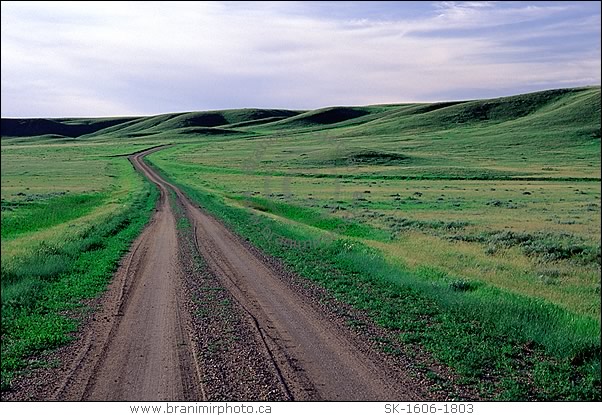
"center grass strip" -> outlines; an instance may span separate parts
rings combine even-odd
[[[151,217],[158,197],[158,190],[145,180],[142,189],[138,191],[129,207],[106,222],[93,225],[86,233],[78,238],[54,245],[41,244],[31,256],[9,266],[2,266],[2,321],[1,356],[2,390],[9,389],[11,380],[17,372],[25,368],[50,364],[42,358],[34,362],[30,357],[55,348],[69,341],[70,335],[77,327],[77,319],[68,316],[70,311],[81,307],[81,300],[96,297],[104,290],[123,255]]]
[[[225,203],[218,195],[179,182],[176,174],[161,172],[177,185],[192,199],[205,209],[220,218],[236,232],[267,253],[280,259],[294,271],[326,288],[339,299],[369,313],[375,323],[390,330],[407,344],[422,347],[443,363],[455,369],[464,382],[477,385],[485,399],[516,400],[600,400],[600,325],[593,319],[577,315],[541,300],[508,293],[486,285],[475,285],[462,281],[447,281],[444,276],[422,275],[388,264],[380,252],[361,243],[340,237],[333,240],[324,239],[318,232],[291,226]],[[291,241],[297,241],[304,249],[291,249]]]

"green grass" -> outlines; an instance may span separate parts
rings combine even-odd
[[[77,321],[64,312],[81,307],[81,300],[94,297],[104,290],[120,258],[127,250],[131,241],[136,237],[149,218],[157,198],[157,190],[146,183],[143,190],[137,194],[129,208],[104,223],[97,223],[88,228],[85,234],[75,239],[66,239],[56,244],[42,244],[32,249],[32,255],[2,265],[2,370],[3,388],[7,387],[16,372],[27,366],[27,359],[42,352],[63,344],[70,339],[70,333],[77,328]]]
[[[75,195],[52,195],[47,199],[43,195],[39,195],[37,201],[35,197],[29,196],[29,199],[23,202],[8,202],[2,203],[2,238],[5,239],[21,234],[29,232],[33,232],[53,226],[85,215],[89,213],[97,206],[102,203],[102,195],[96,194],[79,194]]]
[[[273,214],[292,221],[311,225],[322,230],[334,232],[344,236],[362,237],[379,240],[384,240],[390,237],[388,233],[370,226],[339,218],[324,214],[320,210],[298,206],[289,203],[256,197],[233,197],[234,200],[241,200],[244,205],[252,209]]]
[[[409,265],[431,264],[449,273],[486,281],[506,290],[541,297],[570,309],[599,319],[600,185],[596,176],[575,180],[565,177],[510,180],[426,180],[422,177],[405,180],[373,178],[374,165],[365,173],[356,167],[348,170],[355,178],[331,172],[341,167],[327,167],[322,161],[314,174],[329,177],[308,177],[307,169],[297,172],[297,168],[288,166],[290,158],[303,150],[310,154],[313,145],[320,156],[332,148],[334,139],[313,142],[311,134],[305,140],[298,137],[227,142],[207,142],[181,145],[152,156],[165,170],[186,173],[188,184],[209,189],[238,204],[294,222],[325,229],[322,220],[345,232],[349,223],[365,230],[363,234],[345,234],[377,242],[390,241],[381,246],[392,260],[401,259]],[[528,235],[529,241],[516,246],[496,240],[505,232]],[[554,269],[558,272],[558,284],[545,284],[540,277]],[[263,159],[255,160],[254,148],[265,149]],[[377,140],[373,146],[382,146]]]

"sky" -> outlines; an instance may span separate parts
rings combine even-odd
[[[601,84],[601,2],[25,2],[1,1],[1,117],[67,117],[141,115],[232,108],[269,108],[312,109],[330,106],[414,102],[428,102],[496,97],[546,89]]]

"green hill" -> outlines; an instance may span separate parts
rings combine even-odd
[[[445,130],[462,126],[488,125],[521,120],[528,123],[534,120],[538,122],[560,124],[566,125],[568,123],[578,124],[599,122],[600,114],[600,86],[591,88],[581,88],[552,90],[495,99],[459,102],[414,105],[387,112],[383,116],[363,125],[358,131],[369,130],[373,133],[386,133],[411,129]]]
[[[83,138],[101,137],[132,138],[161,134],[194,135],[211,135],[243,133],[269,134],[275,132],[294,132],[331,130],[336,128],[340,137],[419,135],[427,133],[446,134],[460,131],[463,137],[482,141],[486,135],[498,138],[497,143],[512,143],[536,135],[541,139],[542,135],[555,146],[587,141],[600,138],[600,86],[550,90],[502,98],[481,100],[416,104],[379,105],[360,107],[332,107],[308,111],[300,111],[273,109],[243,109],[165,114],[150,116],[115,118],[1,119],[1,137],[22,137],[35,136]]]

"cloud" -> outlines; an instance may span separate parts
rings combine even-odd
[[[364,3],[350,3],[343,13],[335,5],[298,2],[287,3],[185,2],[48,3],[2,2],[2,116],[78,116],[144,114],[222,108],[261,107],[314,108],[324,106],[471,98],[480,91],[490,94],[525,91],[539,87],[600,84],[600,5],[538,4],[483,2],[447,2],[430,5],[386,3],[372,6]]]

